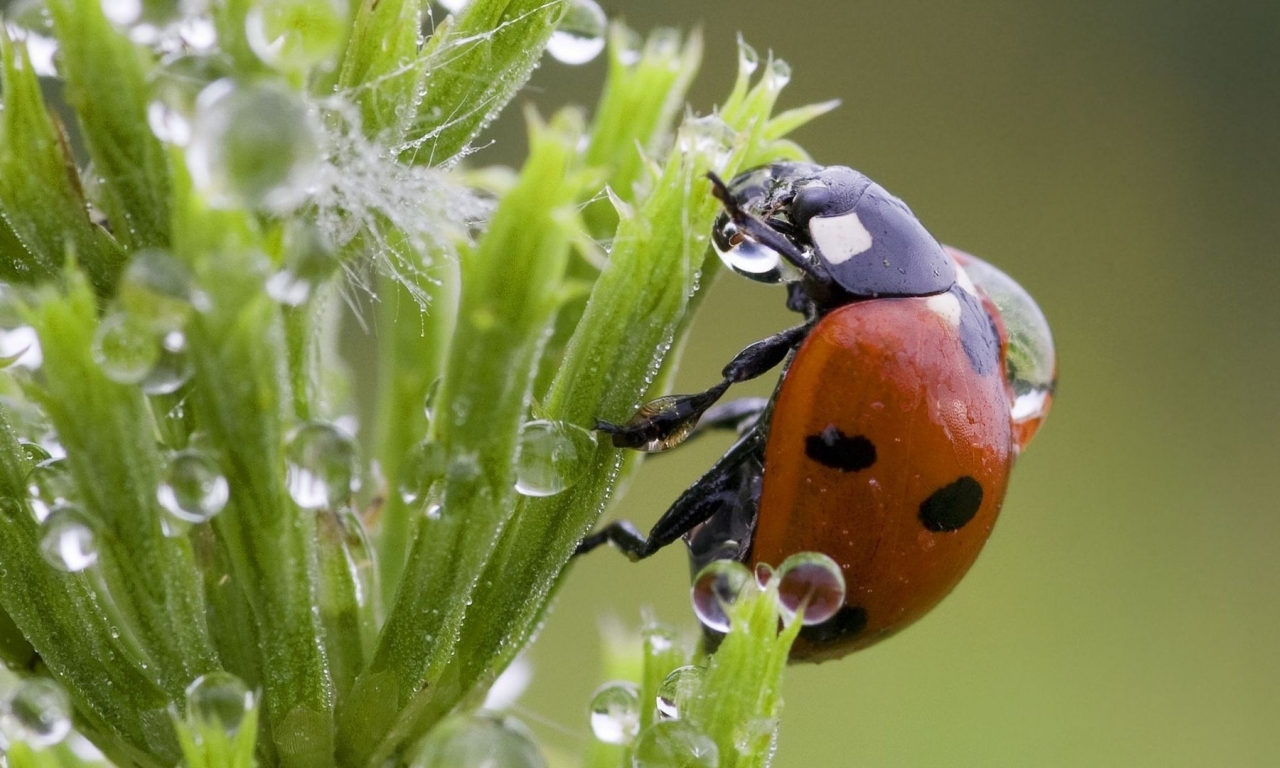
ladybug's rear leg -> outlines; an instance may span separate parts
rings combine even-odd
[[[778,333],[748,346],[736,355],[722,370],[723,380],[705,391],[689,395],[676,395],[659,398],[642,405],[626,424],[618,425],[598,420],[595,429],[610,434],[614,446],[648,451],[661,451],[677,446],[688,437],[701,418],[727,390],[731,385],[758,377],[780,364],[808,333],[809,325],[802,325]]]
[[[654,525],[646,538],[629,521],[615,521],[583,539],[575,551],[575,555],[584,554],[606,543],[611,543],[634,561],[646,558],[679,539],[723,509],[739,505],[742,499],[744,484],[760,474],[764,439],[753,428],[728,450],[714,466],[680,496]]]

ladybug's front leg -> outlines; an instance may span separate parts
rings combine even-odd
[[[661,451],[677,446],[688,437],[703,415],[732,385],[757,377],[780,364],[805,337],[809,330],[808,324],[786,330],[750,345],[737,354],[722,371],[723,380],[705,391],[688,395],[676,395],[659,398],[642,405],[626,424],[619,425],[597,420],[596,429],[609,434],[614,446],[645,451]]]
[[[739,507],[744,501],[744,488],[751,484],[751,478],[758,478],[761,472],[764,441],[758,429],[750,428],[716,463],[707,473],[681,495],[655,524],[646,537],[628,521],[615,521],[584,538],[575,551],[575,555],[584,554],[610,542],[634,561],[646,558],[679,539],[723,509]]]

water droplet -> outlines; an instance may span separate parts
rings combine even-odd
[[[758,52],[742,38],[741,34],[739,34],[738,41],[738,61],[739,77],[744,78],[748,77],[754,73],[758,68],[760,60]]]
[[[290,221],[285,228],[283,249],[284,253],[283,267],[266,282],[266,292],[276,301],[287,306],[300,306],[312,296],[316,288],[336,272],[339,264],[335,248],[323,231],[311,224],[297,221]]]
[[[633,747],[632,768],[717,768],[719,764],[719,751],[714,739],[687,721],[674,720],[655,723],[640,734]]]
[[[43,557],[51,565],[61,571],[72,573],[79,572],[93,565],[98,558],[97,524],[93,519],[79,507],[73,504],[62,504],[51,509],[48,515],[41,524],[40,545]]]
[[[449,12],[456,14],[465,8],[469,4],[470,0],[436,0],[440,5]]]
[[[405,504],[412,505],[426,498],[434,484],[445,476],[448,466],[448,459],[444,446],[434,441],[422,441],[412,449],[406,456],[400,472],[399,492]]]
[[[251,49],[266,64],[283,72],[303,72],[330,59],[344,41],[349,7],[346,0],[258,0],[245,18],[245,35]]]
[[[708,163],[714,171],[721,168],[729,161],[737,139],[737,134],[730,126],[716,115],[687,118],[678,131],[678,146],[685,153],[702,155],[708,158]]]
[[[768,283],[777,283],[793,281],[801,277],[799,270],[776,251],[752,239],[740,231],[738,226],[723,212],[717,219],[712,229],[712,241],[717,254],[723,263],[736,273],[756,281]]]
[[[640,693],[637,684],[625,681],[608,682],[596,690],[590,704],[590,722],[592,731],[596,738],[602,742],[610,744],[626,744],[631,742],[638,733],[641,716]]]
[[[435,406],[441,385],[442,379],[438,377],[427,388],[424,399],[424,413],[428,427],[431,425],[435,417]]]
[[[255,706],[255,696],[241,679],[228,672],[216,671],[198,677],[186,689],[186,721],[194,727],[210,727],[221,728],[229,737],[238,731],[246,716]]]
[[[511,718],[482,713],[455,716],[433,729],[415,750],[409,763],[411,768],[544,768],[547,764],[524,726]]]
[[[194,373],[194,365],[190,355],[186,348],[186,337],[181,331],[171,331],[162,337],[160,354],[155,364],[141,383],[142,392],[151,395],[171,394],[188,382]]]
[[[160,345],[154,333],[146,323],[131,313],[117,311],[108,314],[101,320],[93,340],[91,352],[95,361],[109,379],[122,384],[135,384],[141,382],[151,370],[160,355]]]
[[[310,422],[297,427],[290,439],[287,448],[287,487],[294,502],[304,509],[331,509],[346,502],[354,488],[357,468],[357,456],[355,443],[349,436],[330,424],[322,422]]]
[[[223,509],[229,497],[229,486],[218,465],[210,455],[196,450],[185,450],[175,454],[170,460],[161,483],[157,489],[157,499],[164,509],[179,520],[191,523],[203,523],[211,519]]]
[[[166,59],[150,73],[151,99],[147,108],[148,124],[153,134],[161,140],[176,146],[185,146],[190,142],[196,110],[197,97],[202,90],[212,83],[234,73],[234,64],[224,53],[189,53]]]
[[[578,65],[592,61],[604,48],[608,21],[604,12],[594,0],[567,0],[563,15],[547,43],[547,51],[552,57],[565,64]]]
[[[40,749],[55,745],[63,741],[72,732],[71,705],[67,694],[52,680],[41,678],[30,678],[20,682],[9,698],[0,707],[0,733],[8,743],[22,742],[33,748]]]
[[[666,719],[677,719],[681,717],[681,712],[687,712],[688,707],[694,702],[700,692],[705,675],[705,668],[693,664],[677,668],[666,676],[658,689],[656,703],[659,716]]]
[[[41,444],[29,441],[20,440],[19,445],[28,459],[34,464],[38,464],[44,461],[50,460],[52,456]]]
[[[772,90],[780,90],[786,86],[790,82],[792,75],[792,70],[790,66],[786,61],[779,59],[774,59],[770,62],[765,76],[768,84]]]
[[[1014,395],[1011,411],[1017,450],[1021,451],[1032,439],[1049,412],[1056,382],[1057,368],[1054,344],[1047,320],[1035,301],[1024,288],[1003,271],[980,259],[954,249],[948,250],[961,266],[961,283],[966,277],[992,301],[1003,321],[1008,338],[1006,365],[1007,379]]]
[[[738,600],[744,589],[754,581],[752,575],[745,565],[731,560],[716,560],[704,567],[695,577],[691,590],[693,608],[700,622],[709,629],[722,633],[728,632],[730,627],[729,607]]]
[[[69,466],[64,458],[50,458],[41,461],[33,466],[27,474],[26,481],[32,510],[38,522],[44,521],[56,506],[67,503],[73,496],[75,489],[74,480],[70,473]]]
[[[802,552],[788,557],[776,571],[779,604],[785,619],[789,621],[803,608],[802,622],[805,626],[823,623],[835,615],[844,602],[846,590],[843,573],[838,564],[827,555],[815,552]]]
[[[516,489],[523,495],[538,497],[555,495],[573,486],[586,474],[596,448],[596,440],[592,433],[578,426],[560,421],[534,420],[522,425],[519,441],[519,454],[516,467]]]
[[[307,186],[317,172],[321,158],[319,131],[306,105],[297,93],[269,82],[239,87],[229,80],[220,80],[207,87],[199,96],[192,136],[186,151],[186,158],[193,180],[214,207],[233,207],[240,204],[279,212],[290,209],[304,199]]]

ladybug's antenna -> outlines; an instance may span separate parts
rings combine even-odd
[[[824,284],[830,282],[830,277],[783,235],[765,222],[745,211],[729,191],[726,184],[715,172],[707,171],[707,177],[713,185],[713,194],[722,204],[732,221],[739,227],[740,231],[759,243],[777,252],[803,272]]]

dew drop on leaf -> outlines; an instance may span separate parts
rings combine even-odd
[[[93,565],[98,559],[98,538],[96,522],[79,506],[67,503],[54,507],[43,521],[40,528],[40,551],[45,560],[56,569],[70,573],[80,572]]]
[[[594,0],[567,0],[563,15],[547,43],[547,52],[558,61],[571,65],[585,64],[597,57],[604,48],[608,21],[604,12]]]
[[[0,732],[8,743],[21,742],[38,749],[49,747],[60,743],[70,734],[72,726],[70,701],[65,692],[51,680],[40,678],[30,678],[20,682],[11,694],[0,706]]]
[[[519,452],[516,468],[516,490],[524,495],[538,497],[555,495],[564,491],[576,484],[588,470],[596,447],[596,441],[593,433],[575,425],[559,421],[536,420],[525,423],[520,431]]]
[[[634,683],[627,681],[615,681],[605,684],[596,690],[590,703],[590,723],[593,734],[599,741],[610,744],[626,744],[631,742],[638,733],[641,716],[640,690]]]

